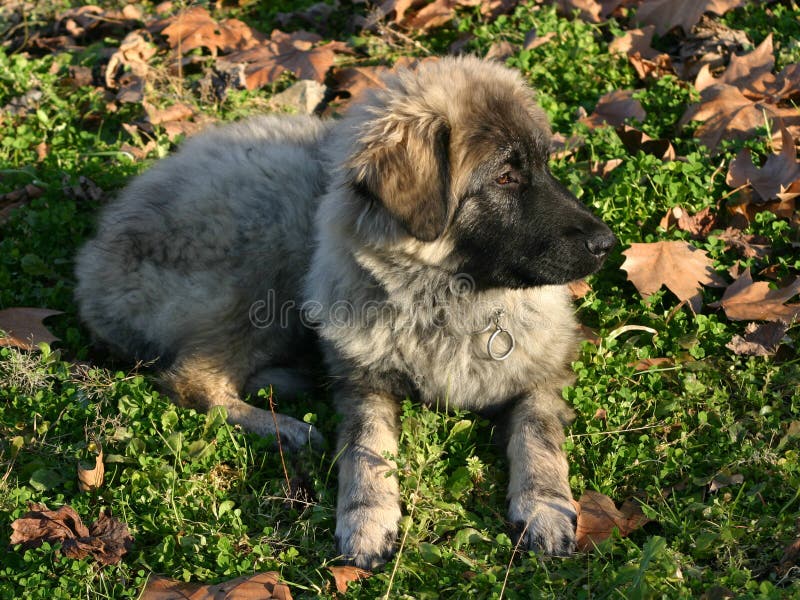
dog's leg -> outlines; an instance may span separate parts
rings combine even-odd
[[[226,407],[228,423],[239,425],[246,430],[263,436],[276,435],[276,424],[283,444],[292,449],[299,449],[311,443],[317,446],[322,445],[322,437],[313,426],[283,414],[271,412],[251,405],[243,401],[239,395],[245,378],[244,374],[219,365],[216,361],[203,357],[192,356],[179,358],[168,372],[164,374],[163,380],[179,405],[192,407],[206,412],[214,406]]]
[[[386,454],[396,454],[398,441],[397,404],[394,399],[380,394],[371,394],[363,398],[347,397],[338,398],[339,409],[344,417],[339,429],[339,479],[337,509],[336,538],[339,551],[347,561],[361,568],[372,569],[384,563],[394,552],[399,520],[401,515],[398,477],[388,474],[396,465],[385,458]]]
[[[568,465],[562,446],[564,439],[564,427],[572,419],[572,413],[555,391],[541,391],[520,400],[509,412],[507,427],[507,452],[510,463],[510,475],[508,495],[509,505],[509,520],[522,548],[553,555],[567,555],[574,551],[575,541],[576,514],[568,481]]]

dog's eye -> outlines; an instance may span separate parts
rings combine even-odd
[[[502,186],[505,186],[519,183],[519,180],[515,172],[507,171],[495,179],[495,183]]]

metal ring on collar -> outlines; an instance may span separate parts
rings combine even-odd
[[[508,358],[515,348],[515,340],[513,335],[509,331],[498,326],[494,332],[490,337],[487,344],[487,352],[492,359],[498,361],[502,361]],[[508,349],[503,353],[495,353],[493,350],[493,344],[497,341],[498,335],[505,334],[508,338],[510,345]]]

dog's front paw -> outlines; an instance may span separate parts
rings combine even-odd
[[[400,515],[399,507],[361,506],[337,514],[336,540],[339,551],[345,561],[362,569],[372,570],[382,565],[394,555]]]
[[[509,518],[515,534],[515,541],[519,541],[520,548],[547,555],[564,556],[571,555],[575,551],[576,536],[577,514],[571,500],[549,497],[533,500],[512,502],[509,512]]]

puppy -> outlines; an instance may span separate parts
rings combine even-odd
[[[429,404],[446,399],[449,406],[494,415],[503,426],[510,469],[508,517],[526,549],[561,555],[573,551],[575,518],[562,442],[572,414],[561,398],[561,388],[572,380],[569,365],[577,346],[577,329],[566,284],[596,271],[615,242],[614,234],[551,175],[548,169],[549,125],[519,74],[498,64],[465,57],[444,59],[392,75],[335,123],[308,117],[259,117],[212,129],[187,141],[179,151],[134,180],[103,213],[96,235],[77,255],[77,299],[82,317],[96,337],[127,357],[159,361],[167,387],[178,403],[203,409],[224,405],[229,421],[259,434],[276,434],[272,414],[242,401],[242,395],[272,384],[281,397],[308,386],[298,368],[314,346],[321,347],[342,420],[338,436],[339,484],[336,533],[339,550],[347,560],[363,568],[374,568],[393,555],[401,510],[399,488],[390,457],[397,452],[399,402],[408,397]],[[305,424],[280,414],[276,419],[281,440],[296,447],[313,440],[318,434]]]

